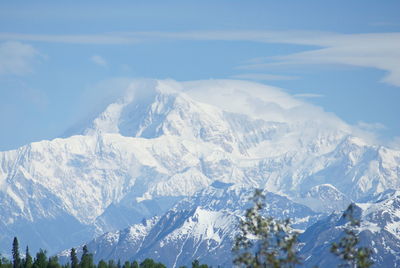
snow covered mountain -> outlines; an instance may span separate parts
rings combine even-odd
[[[188,266],[195,259],[213,266],[232,267],[232,256],[231,250],[236,232],[239,219],[250,205],[248,201],[254,189],[236,185],[232,186],[218,182],[192,196],[181,201],[161,217],[154,217],[120,231],[107,233],[87,243],[89,249],[94,255],[95,261],[112,259],[117,260],[141,261],[148,257],[158,260],[170,267]],[[300,236],[301,254],[303,261],[302,267],[337,267],[341,261],[329,251],[333,242],[338,242],[344,233],[344,229],[348,223],[341,212],[335,212],[327,217],[314,212],[307,207],[293,202],[284,197],[268,192],[266,196],[266,205],[265,214],[281,219],[290,218],[294,228],[305,231]],[[375,198],[368,203],[357,203],[354,212],[354,217],[362,221],[358,231],[360,239],[360,246],[367,246],[373,250],[374,267],[400,267],[400,261],[400,191],[389,191],[381,196]],[[60,254],[61,261],[68,262],[69,254],[69,249]],[[79,247],[78,254],[83,250]]]
[[[309,206],[316,211],[327,211],[344,208],[350,200],[360,200],[389,189],[399,189],[400,151],[370,144],[361,137],[355,135],[354,129],[336,117],[316,107],[294,98],[278,89],[249,82],[225,80],[183,82],[165,81],[136,81],[118,101],[109,104],[103,111],[81,126],[72,130],[72,136],[48,141],[35,142],[12,151],[0,152],[0,251],[8,249],[13,236],[17,235],[22,245],[29,244],[33,251],[41,247],[53,252],[79,244],[105,232],[119,230],[153,216],[162,215],[181,199],[209,186],[215,181],[263,188]]]
[[[94,254],[94,258],[97,262],[102,259],[125,260],[137,260],[142,261],[147,257],[156,259],[170,267],[178,267],[184,265],[190,265],[193,260],[198,259],[202,262],[215,266],[229,267],[232,263],[232,256],[231,249],[237,230],[237,226],[246,209],[252,205],[249,201],[254,192],[254,188],[227,184],[217,181],[210,186],[179,202],[161,217],[157,216],[141,223],[133,225],[121,231],[107,233],[93,240],[87,244],[90,251]],[[291,218],[295,228],[304,229],[317,221],[322,216],[303,205],[297,204],[284,197],[268,192],[266,196],[266,207],[264,214],[283,219]],[[68,260],[69,249],[61,254],[62,260]],[[78,248],[79,254],[82,248]]]
[[[400,191],[389,191],[382,199],[367,203],[357,203],[354,214],[360,219],[361,225],[358,229],[360,240],[360,245],[370,247],[373,251],[372,258],[374,262],[374,267],[400,267]],[[329,253],[330,246],[332,242],[338,242],[343,235],[343,231],[347,222],[341,214],[332,214],[331,216],[319,222],[307,229],[300,237],[305,246],[301,249],[304,256],[306,266],[311,267],[318,265],[319,267],[336,266],[338,259]]]

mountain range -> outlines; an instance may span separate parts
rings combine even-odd
[[[340,228],[334,216],[351,202],[379,207],[378,196],[395,201],[387,193],[400,188],[400,151],[370,142],[366,134],[322,109],[290,95],[279,89],[255,83],[231,80],[219,80],[180,82],[169,80],[141,80],[133,83],[124,94],[78,125],[61,138],[31,143],[15,150],[0,152],[0,251],[7,252],[12,236],[18,236],[22,244],[28,244],[33,251],[43,247],[53,253],[91,241],[89,248],[95,250],[95,258],[141,258],[148,256],[161,259],[170,266],[184,264],[194,257],[203,258],[213,264],[227,264],[231,261],[230,248],[237,221],[248,205],[247,199],[254,188],[261,188],[268,192],[268,200],[273,203],[265,213],[279,218],[288,217],[294,219],[295,228],[304,231],[304,242],[313,240],[309,230],[319,230],[320,235]],[[385,252],[397,260],[396,248],[387,245],[389,240],[396,246],[400,242],[394,230],[387,235]],[[386,205],[392,213],[392,225],[385,219],[381,230],[400,228],[395,217],[398,208],[388,201]],[[310,241],[303,248],[303,254],[315,255],[317,246],[312,247]],[[116,255],[120,248],[125,245],[126,255]],[[369,236],[376,244],[380,237]],[[310,263],[321,263],[309,256]],[[374,221],[362,214],[366,222]],[[382,264],[390,258],[385,256]],[[221,259],[221,251],[226,258]]]

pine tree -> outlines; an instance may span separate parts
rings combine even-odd
[[[40,249],[38,253],[37,252],[36,257],[35,259],[32,267],[35,268],[47,268],[48,261],[47,260],[47,255],[46,257],[47,252],[44,250]]]
[[[47,268],[61,268],[61,266],[58,262],[58,257],[56,256],[52,256],[51,258],[50,256],[48,263]]]
[[[131,265],[129,261],[125,261],[124,266],[123,264],[123,268],[130,268],[130,264]]]
[[[76,252],[75,248],[72,248],[70,253],[71,267],[72,268],[79,268],[79,262]]]
[[[19,252],[19,246],[17,237],[14,237],[12,248],[13,264],[13,268],[20,268],[21,266],[21,260]]]
[[[83,252],[81,259],[81,261],[79,265],[80,268],[93,268],[94,266],[93,262],[93,258],[92,254],[90,254],[88,250],[87,245],[84,245],[83,250],[82,248]]]
[[[8,259],[0,254],[0,258],[1,268],[12,268],[13,266],[12,262]]]
[[[208,268],[208,265],[204,264],[200,264],[200,263],[197,259],[193,261],[192,264],[192,268]]]
[[[200,266],[199,262],[197,259],[193,261],[192,264],[192,268],[199,268]]]
[[[346,227],[345,232],[345,236],[340,239],[339,244],[333,243],[330,251],[342,259],[344,263],[340,266],[352,267],[357,268],[367,268],[372,266],[373,262],[371,259],[372,251],[370,248],[364,247],[358,247],[359,239],[356,228],[360,226],[360,221],[354,217],[355,204],[350,204],[342,216],[349,221]]]
[[[110,259],[108,262],[108,268],[116,268],[116,266],[114,260]]]
[[[139,265],[137,261],[136,260],[132,262],[131,267],[132,268],[139,268]]]
[[[108,268],[108,267],[107,263],[103,260],[100,260],[97,267],[100,268]]]
[[[24,264],[24,268],[32,268],[33,260],[32,261],[32,256],[30,254],[28,246],[26,248],[26,253]]]
[[[297,249],[297,234],[291,229],[289,220],[282,221],[273,219],[272,217],[263,217],[261,214],[265,207],[265,197],[260,190],[256,190],[252,199],[254,205],[246,211],[245,219],[240,221],[240,232],[236,237],[233,251],[236,256],[234,260],[235,265],[240,266],[257,268],[266,267],[293,267],[297,264],[301,264]]]
[[[156,263],[153,259],[147,258],[142,262],[140,264],[140,268],[166,268],[166,266],[161,263]]]
[[[65,264],[60,266],[63,268],[71,268],[70,263],[68,262]]]

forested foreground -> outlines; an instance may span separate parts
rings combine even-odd
[[[260,190],[256,190],[252,200],[254,205],[246,211],[245,217],[238,226],[239,230],[238,234],[232,247],[233,261],[233,265],[239,267],[249,267],[253,268],[270,267],[276,268],[283,267],[293,267],[302,266],[303,260],[299,254],[298,233],[293,230],[290,225],[290,218],[284,221],[262,216],[262,212],[265,207],[265,197]],[[167,266],[152,259],[148,258],[140,262],[136,261],[126,261],[122,263],[120,261],[110,260],[106,261],[100,260],[96,265],[93,260],[93,256],[89,251],[86,245],[82,247],[82,253],[80,259],[75,248],[70,249],[69,263],[65,264],[60,264],[57,256],[52,256],[48,257],[46,250],[39,250],[33,258],[27,245],[24,256],[25,257],[21,257],[18,240],[15,236],[12,245],[12,260],[0,256],[0,268],[140,268],[162,268]],[[343,217],[348,221],[344,234],[338,243],[331,244],[331,253],[335,255],[339,258],[341,267],[367,268],[373,265],[372,256],[372,250],[368,247],[360,247],[357,229],[360,225],[360,221],[354,218],[354,206],[352,203],[344,213]],[[191,264],[191,268],[205,268],[210,267],[206,264],[200,264],[199,260],[194,260]]]
[[[26,247],[25,256],[23,259],[19,252],[18,240],[14,237],[12,252],[12,260],[2,257],[0,260],[0,268],[167,268],[164,264],[157,262],[152,259],[148,258],[141,262],[134,261],[132,262],[126,261],[122,264],[120,261],[116,262],[113,260],[106,261],[102,260],[96,264],[94,263],[92,254],[88,252],[87,246],[83,246],[83,252],[80,260],[77,255],[76,251],[73,247],[70,252],[70,261],[66,264],[60,264],[57,256],[47,257],[47,254],[45,250],[40,250],[33,259],[31,255],[28,247]],[[204,264],[200,264],[198,260],[194,260],[191,265],[192,268],[208,268],[208,266]]]

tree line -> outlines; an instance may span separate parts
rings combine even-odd
[[[79,259],[75,248],[72,248],[70,252],[70,262],[64,264],[60,264],[58,257],[54,256],[47,257],[47,251],[40,249],[34,258],[31,256],[28,245],[26,248],[25,255],[22,259],[19,249],[19,243],[17,237],[14,237],[12,248],[12,261],[0,255],[0,268],[166,268],[165,265],[150,258],[147,258],[141,262],[135,261],[130,262],[126,261],[122,264],[120,260],[116,261],[112,260],[105,261],[101,259],[96,265],[93,260],[93,255],[89,252],[88,248],[85,244],[82,249],[82,254]],[[194,260],[191,265],[192,268],[209,268],[209,266],[205,264],[200,264],[199,260]],[[188,268],[185,265],[178,268]]]
[[[299,254],[298,237],[298,233],[292,230],[290,224],[290,220],[278,220],[271,217],[265,217],[261,215],[265,207],[265,197],[260,190],[256,190],[252,199],[254,206],[246,210],[245,216],[239,225],[239,231],[235,238],[234,244],[232,250],[234,255],[233,264],[238,267],[259,268],[264,268],[268,267],[275,268],[287,267],[290,268],[298,266],[302,264],[302,260]],[[40,249],[34,258],[31,255],[27,246],[25,252],[25,257],[21,258],[19,251],[19,246],[18,239],[14,237],[12,248],[12,260],[0,256],[0,268],[167,268],[164,264],[157,262],[150,258],[147,258],[141,262],[133,261],[132,262],[126,261],[122,264],[120,260],[116,262],[112,260],[105,261],[101,259],[96,265],[93,260],[93,255],[89,252],[88,248],[85,244],[82,249],[82,254],[79,260],[75,247],[70,250],[70,261],[66,264],[60,264],[57,256],[47,257],[47,251]],[[340,267],[365,268],[369,268],[373,263],[371,257],[373,252],[369,247],[359,247],[359,239],[356,228],[360,226],[360,221],[354,217],[354,204],[351,203],[343,215],[348,222],[344,231],[345,235],[340,239],[339,243],[332,243],[330,250],[334,254],[341,260]],[[194,260],[191,265],[192,268],[208,268],[209,266],[205,264],[200,264],[199,260]],[[187,268],[185,265],[179,268]]]

